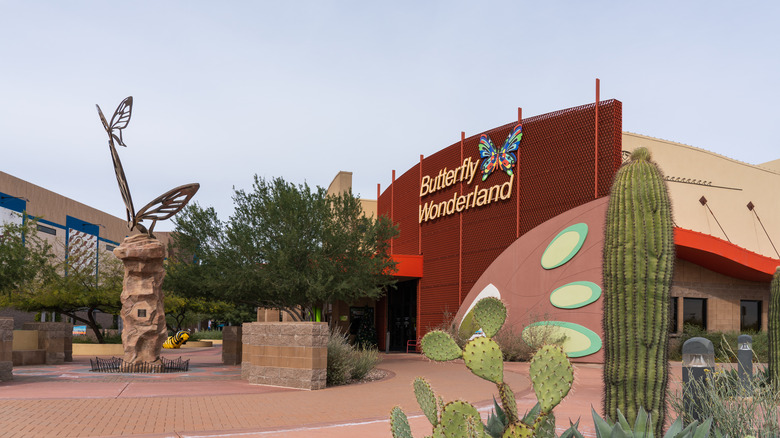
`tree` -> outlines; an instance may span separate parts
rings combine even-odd
[[[36,221],[27,219],[20,224],[10,223],[0,224],[0,295],[7,295],[11,293],[28,287],[37,280],[39,281],[53,274],[52,265],[54,258],[50,244],[45,240],[38,237],[36,231]]]
[[[10,224],[3,224],[0,243],[0,306],[35,312],[52,311],[72,318],[83,323],[92,329],[100,343],[103,343],[103,336],[96,318],[98,312],[117,314],[121,308],[120,297],[124,273],[121,262],[111,254],[103,253],[98,256],[97,265],[87,264],[80,266],[71,265],[67,259],[62,261],[57,259],[49,243],[36,234],[35,220],[25,220],[22,225]]]
[[[350,192],[328,196],[323,188],[310,189],[307,184],[295,185],[278,178],[267,181],[256,176],[252,191],[237,190],[233,196],[235,211],[226,223],[221,222],[213,209],[203,209],[196,204],[189,207],[176,219],[173,240],[179,259],[187,263],[178,264],[168,271],[171,283],[188,284],[190,293],[207,295],[220,291],[223,299],[255,306],[283,309],[297,320],[313,320],[317,308],[338,300],[350,302],[362,297],[379,298],[387,286],[392,285],[395,265],[389,255],[389,240],[398,233],[387,218],[369,218],[364,215],[358,198]]]
[[[121,310],[121,295],[124,273],[123,265],[113,254],[103,253],[98,256],[97,271],[95,265],[74,266],[69,264],[67,260],[53,266],[53,270],[64,275],[51,275],[29,287],[22,288],[0,299],[0,304],[11,306],[20,310],[39,312],[44,311],[55,312],[72,318],[83,323],[93,331],[99,344],[104,342],[102,328],[97,321],[97,314],[101,312],[116,315]]]
[[[223,301],[208,300],[202,297],[186,297],[171,291],[165,291],[164,304],[168,329],[174,332],[183,330],[186,325],[207,319],[213,319],[222,320],[227,315],[232,313],[233,306]]]

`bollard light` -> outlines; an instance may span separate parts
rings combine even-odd
[[[714,347],[711,341],[702,337],[695,337],[686,341],[683,345],[682,349],[683,363],[683,402],[685,410],[694,420],[701,421],[700,411],[701,399],[698,389],[704,387],[705,383],[704,381],[706,372],[711,372],[714,367],[715,363]]]
[[[738,350],[751,350],[752,352],[752,336],[748,335],[741,335],[739,336],[738,337]]]
[[[740,381],[740,385],[743,391],[748,392],[750,385],[750,381],[753,375],[753,362],[752,337],[749,335],[740,335],[738,338],[738,349],[737,353],[738,365],[738,373]]]

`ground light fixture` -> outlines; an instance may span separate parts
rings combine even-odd
[[[747,391],[750,386],[750,381],[753,375],[753,362],[752,337],[749,335],[740,335],[738,338],[738,349],[737,353],[738,365],[738,373],[742,390]]]
[[[685,411],[689,414],[692,419],[698,421],[702,420],[699,414],[702,401],[702,396],[700,392],[705,385],[705,379],[707,375],[712,373],[715,364],[714,347],[711,341],[702,337],[693,337],[684,343],[682,349],[683,383],[683,402]]]

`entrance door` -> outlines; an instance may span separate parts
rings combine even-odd
[[[416,320],[417,279],[396,283],[397,288],[388,292],[388,330],[390,333],[390,342],[389,349],[392,351],[406,351],[407,340],[416,340],[417,335]]]

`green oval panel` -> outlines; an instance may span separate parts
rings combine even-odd
[[[541,264],[544,269],[554,269],[564,264],[573,258],[581,248],[587,236],[588,230],[587,224],[583,223],[579,223],[570,226],[563,230],[549,243],[542,256],[541,260]]]
[[[594,353],[598,351],[602,348],[602,342],[599,336],[593,331],[575,323],[559,321],[542,321],[531,324],[523,329],[522,336],[525,341],[530,344],[531,338],[539,339],[543,337],[552,338],[556,338],[565,335],[566,339],[562,346],[567,355],[574,358],[586,356]]]
[[[582,307],[594,302],[601,296],[602,289],[595,283],[587,281],[576,281],[559,287],[552,292],[550,296],[550,303],[556,307],[564,309],[574,309]]]

